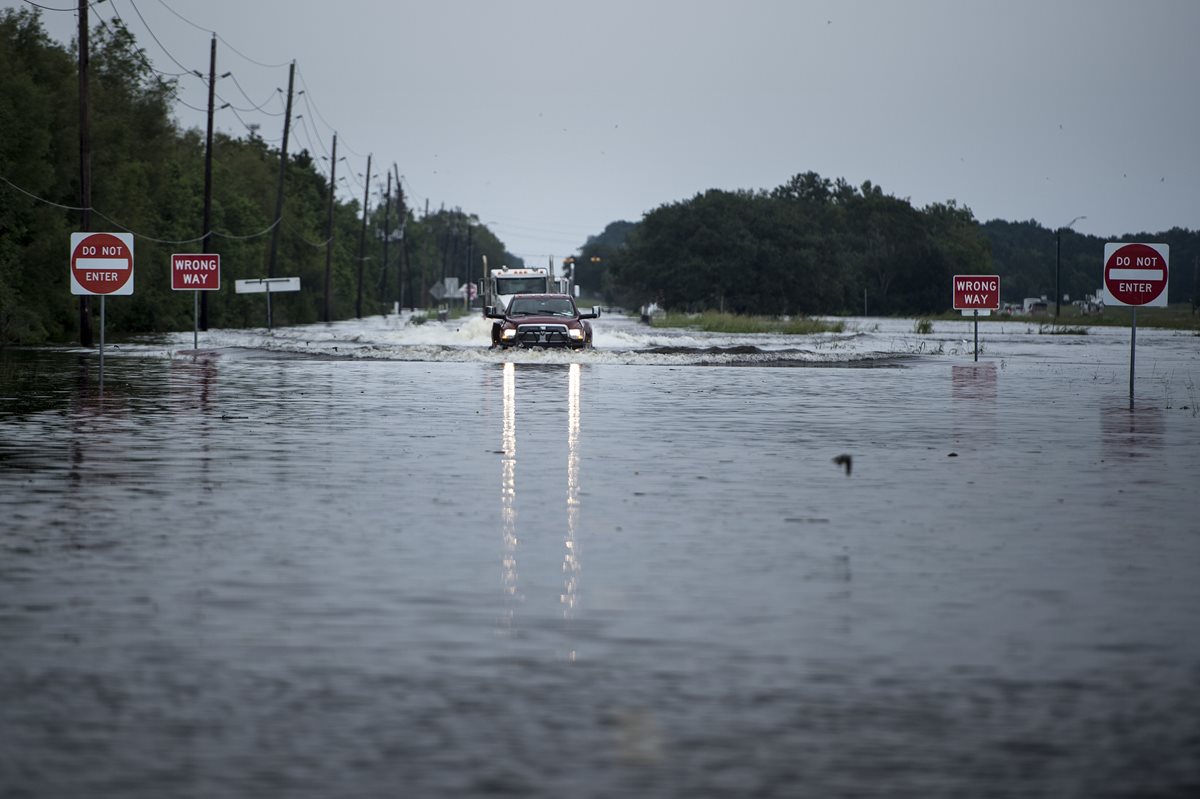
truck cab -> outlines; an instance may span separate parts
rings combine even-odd
[[[487,300],[484,305],[490,305],[501,311],[506,310],[512,297],[518,294],[539,294],[552,292],[549,270],[542,268],[505,268],[491,270],[487,288]]]

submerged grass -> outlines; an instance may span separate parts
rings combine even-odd
[[[1066,326],[1072,334],[1076,334],[1076,326],[1097,327],[1107,326],[1128,327],[1131,323],[1131,307],[1109,307],[1098,313],[1083,314],[1078,307],[1064,305],[1058,317],[1051,314],[1031,315],[1018,314],[1008,315],[995,313],[988,317],[981,317],[980,322],[1022,322],[1039,326],[1039,333],[1056,334],[1066,332],[1058,328]],[[1189,303],[1179,303],[1163,308],[1138,308],[1137,323],[1139,327],[1195,331],[1200,336],[1200,314],[1194,313]],[[949,312],[932,317],[939,320],[970,321],[970,317],[965,317],[956,312]]]
[[[696,329],[706,332],[729,333],[767,333],[800,335],[845,331],[845,323],[838,321],[832,321],[803,317],[785,317],[751,316],[712,311],[695,314],[668,313],[664,316],[653,319],[652,326]]]

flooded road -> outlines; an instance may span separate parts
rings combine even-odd
[[[1200,337],[1139,329],[1137,399],[1128,398],[1128,329],[1093,329],[1085,336],[1044,335],[1017,322],[981,325],[981,360],[973,362],[967,323],[936,323],[933,335],[914,335],[912,320],[854,320],[845,333],[810,337],[726,336],[649,329],[609,315],[597,321],[593,352],[490,352],[482,319],[416,325],[397,317],[273,331],[213,331],[191,356],[191,334],[114,348],[98,391],[95,353],[44,350],[0,352],[0,797],[760,796],[1091,797],[1192,795],[1200,786],[1200,505]]]

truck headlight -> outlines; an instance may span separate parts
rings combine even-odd
[[[515,328],[506,328],[501,331],[501,340],[510,340],[515,338],[517,332]]]
[[[568,338],[575,340],[582,340],[584,337],[584,331],[579,328],[572,328],[568,330]]]

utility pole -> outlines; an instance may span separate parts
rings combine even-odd
[[[474,227],[468,220],[467,229],[467,255],[465,264],[464,293],[464,310],[468,309],[471,301],[469,294],[468,286],[471,282],[471,265],[473,257],[473,231]]]
[[[1193,276],[1192,299],[1192,315],[1196,314],[1198,306],[1200,308],[1200,256],[1194,256],[1193,261]]]
[[[387,294],[388,260],[388,249],[390,234],[390,217],[392,182],[392,173],[388,170],[387,177],[387,188],[385,196],[385,211],[382,262],[380,281],[380,298],[386,298]]]
[[[211,220],[212,192],[212,163],[216,58],[217,44],[216,34],[213,33],[210,49],[210,65],[208,89],[206,144],[204,174],[204,200],[202,230],[203,234],[203,252],[207,254],[213,252]],[[197,328],[208,331],[208,291],[198,292],[200,302]]]
[[[1060,280],[1061,246],[1061,234],[1064,229],[1069,230],[1076,222],[1088,218],[1085,216],[1077,216],[1066,225],[1056,230],[1056,254],[1055,277],[1055,319],[1059,317],[1061,299]]]
[[[371,174],[371,154],[368,155],[366,177],[364,183],[363,215],[360,239],[360,245],[357,278],[356,318],[362,319],[363,272],[364,268],[367,220],[369,197],[369,186]]]
[[[397,307],[402,309],[404,297],[404,280],[406,268],[407,252],[407,233],[406,229],[407,219],[407,210],[401,181],[397,166],[393,162],[393,172],[395,172],[397,192],[397,206],[400,228],[400,252],[398,260],[397,287]]]
[[[90,124],[88,97],[89,74],[88,17],[89,0],[78,0],[79,108],[80,156],[80,203],[81,209],[80,232],[91,232],[91,157]],[[79,301],[80,344],[84,347],[93,347],[93,338],[89,297],[81,294]]]
[[[327,323],[331,322],[331,278],[332,254],[335,232],[334,220],[337,154],[337,135],[335,130],[332,137],[331,169],[329,189],[326,253],[324,279],[323,310],[323,321]]]
[[[277,189],[277,196],[275,220],[275,225],[272,231],[268,268],[268,279],[275,276],[280,231],[284,200],[284,186],[287,167],[288,141],[292,106],[295,68],[295,60],[290,63],[288,86],[283,133],[280,152],[280,168]]]

